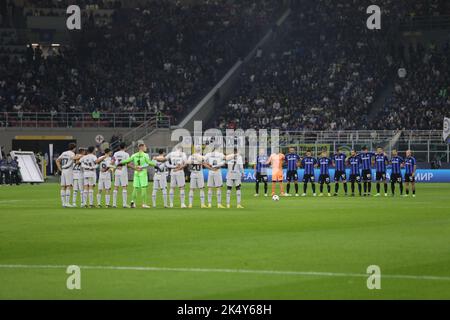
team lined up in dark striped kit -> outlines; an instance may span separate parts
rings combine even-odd
[[[360,196],[370,196],[372,191],[372,170],[375,169],[376,177],[376,197],[381,196],[381,188],[383,184],[384,195],[388,197],[388,180],[391,184],[391,194],[395,195],[396,187],[398,183],[400,195],[409,196],[410,192],[414,198],[416,194],[415,183],[416,161],[411,150],[407,150],[404,158],[399,155],[397,150],[392,150],[390,159],[381,147],[377,148],[376,152],[370,151],[364,146],[360,153],[353,149],[348,156],[339,147],[334,155],[330,156],[326,150],[322,151],[319,157],[314,157],[311,150],[307,150],[304,156],[300,156],[292,146],[287,155],[279,154],[284,159],[286,170],[286,194],[282,190],[281,195],[290,196],[290,185],[294,182],[295,196],[299,196],[298,189],[298,169],[303,168],[303,196],[307,195],[308,184],[311,184],[313,196],[317,196],[315,181],[315,169],[319,168],[319,196],[323,196],[325,185],[327,189],[327,195],[331,197],[331,185],[330,168],[334,167],[335,171],[334,178],[334,196],[338,196],[339,188],[342,182],[345,195],[349,195],[347,182],[350,182],[351,196],[355,196],[356,186]],[[256,181],[256,191],[255,196],[259,195],[259,184],[264,182],[264,193],[267,197],[268,170],[270,163],[267,156],[262,149],[254,166]],[[388,168],[390,168],[390,175],[388,179]],[[350,174],[347,180],[347,168]],[[403,167],[405,172],[403,178],[402,174]]]

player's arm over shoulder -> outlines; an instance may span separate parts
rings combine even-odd
[[[157,163],[156,160],[151,160],[149,155],[147,154],[145,154],[144,159],[145,163],[149,165],[150,166],[151,166],[155,167]]]

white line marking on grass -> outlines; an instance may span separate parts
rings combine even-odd
[[[367,278],[369,274],[350,273],[328,272],[302,271],[261,270],[241,269],[226,269],[204,268],[186,268],[164,267],[122,266],[80,266],[81,269],[92,270],[118,270],[133,271],[168,272],[210,273],[225,273],[248,274],[271,275],[309,276],[318,277],[352,277]],[[419,280],[450,281],[450,276],[413,275],[393,275],[383,274],[382,278],[398,279]],[[0,264],[0,269],[66,269],[68,265],[35,265],[13,264]]]

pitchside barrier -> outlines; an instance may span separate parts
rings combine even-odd
[[[441,183],[450,182],[450,169],[417,169],[415,177],[416,177],[416,182],[427,183]],[[255,173],[253,169],[245,169],[245,176],[243,180],[245,182],[255,182]],[[301,181],[303,177],[303,169],[297,170],[298,174],[299,181]],[[331,181],[334,181],[334,176],[335,170],[330,168],[330,177]],[[222,168],[222,175],[225,182],[227,170]],[[315,169],[315,174],[316,182],[318,181],[319,173],[319,169]],[[376,171],[372,169],[372,181],[375,181],[375,175]],[[387,173],[387,177],[389,181],[391,171],[388,169]],[[271,181],[271,170],[268,170],[269,181]],[[351,170],[347,169],[347,179],[349,178]],[[286,170],[283,170],[283,175],[285,181],[286,179]],[[208,171],[204,170],[205,179],[207,179]],[[402,170],[402,175],[403,177],[406,171]]]

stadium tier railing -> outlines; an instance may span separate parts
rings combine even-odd
[[[166,116],[158,116],[154,113],[149,113],[145,112],[141,113],[132,112],[128,113],[112,113],[100,112],[98,116],[88,113],[67,113],[23,112],[4,112],[0,114],[0,127],[17,127],[22,128],[26,127],[61,128],[93,128],[98,127],[127,128],[135,128],[148,121],[154,119],[159,118],[158,126],[165,126],[169,127],[170,119]]]
[[[128,150],[130,151],[134,150],[137,141],[142,139],[150,133],[156,129],[163,128],[170,128],[170,118],[168,117],[154,115],[142,123],[126,133],[122,136],[120,141],[113,142],[110,146],[112,150],[117,150],[121,142],[125,142],[128,146]]]

